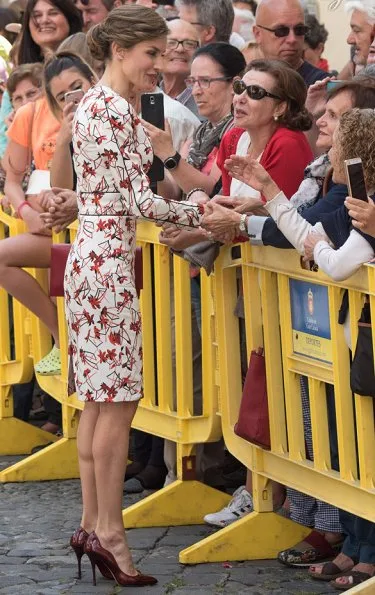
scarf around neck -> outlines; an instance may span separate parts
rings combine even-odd
[[[196,131],[194,135],[193,140],[188,153],[187,162],[200,171],[207,161],[210,154],[213,149],[220,144],[221,139],[225,133],[233,124],[233,118],[232,114],[229,114],[221,119],[216,125],[212,125],[209,121],[203,122]]]

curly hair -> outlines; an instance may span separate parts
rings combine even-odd
[[[372,109],[363,109],[355,108],[341,115],[338,133],[338,152],[340,160],[353,159],[358,157],[362,159],[366,184],[368,192],[373,192],[375,189],[375,111]]]

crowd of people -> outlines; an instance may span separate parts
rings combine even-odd
[[[70,356],[69,385],[85,403],[78,429],[78,448],[83,504],[82,523],[70,540],[80,567],[83,554],[90,556],[95,582],[95,568],[121,585],[153,585],[157,580],[136,571],[124,534],[121,513],[123,489],[134,492],[160,488],[176,479],[176,445],[130,427],[143,392],[141,323],[134,273],[136,219],[152,220],[160,226],[160,242],[191,262],[194,410],[199,411],[202,401],[200,266],[211,272],[221,244],[241,242],[296,249],[306,261],[314,261],[329,277],[341,282],[375,256],[375,90],[375,7],[372,0],[345,0],[344,7],[350,16],[346,66],[328,63],[324,53],[328,32],[320,21],[315,2],[295,0],[170,0],[170,4],[141,0],[13,0],[0,8],[0,75],[2,79],[0,117],[0,148],[3,207],[25,222],[27,232],[0,241],[0,286],[42,320],[53,338],[53,349],[34,366],[37,375],[56,375],[62,372],[56,304],[24,268],[51,268],[51,230],[61,231],[78,218],[78,232],[69,254],[65,276],[65,297]],[[337,590],[347,590],[375,575],[375,531],[372,523],[275,482],[273,486],[274,509],[312,530],[303,541],[279,553],[278,560],[287,566],[306,567],[312,579],[330,581]],[[199,446],[197,476],[212,486],[235,490],[228,506],[205,516],[206,522],[221,529],[253,511],[252,474],[231,458],[222,442]],[[349,196],[343,161],[359,157],[362,161],[369,200],[364,202]],[[165,121],[164,130],[143,119],[141,96],[146,92],[163,97]],[[334,386],[326,384],[332,469],[339,469]],[[300,386],[307,458],[313,460],[308,380],[301,375]],[[44,405],[49,417],[43,428],[56,434],[62,425],[59,404],[44,394]],[[35,382],[13,388],[24,420],[28,417]],[[155,181],[147,176],[154,156],[163,162],[164,179]],[[340,316],[351,349],[347,301],[343,300]],[[244,343],[243,304],[239,295],[237,313]],[[130,439],[132,463],[126,468]]]

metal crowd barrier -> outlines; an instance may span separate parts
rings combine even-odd
[[[195,480],[195,449],[197,444],[216,441],[222,437],[220,419],[217,414],[217,388],[214,381],[214,364],[215,347],[213,343],[214,313],[211,279],[202,273],[202,317],[203,321],[202,344],[202,401],[200,411],[194,411],[193,395],[192,342],[192,326],[189,264],[176,257],[171,259],[169,249],[158,242],[159,230],[150,223],[140,223],[138,227],[137,240],[143,251],[143,287],[140,300],[143,324],[144,380],[144,398],[140,403],[133,426],[176,443],[177,451],[177,481],[124,511],[124,525],[129,526],[163,526],[201,523],[205,513],[225,505],[230,497]],[[63,437],[57,440],[47,433],[43,443],[55,442],[0,472],[0,482],[61,479],[78,477],[76,446],[76,433],[80,411],[84,405],[74,396],[67,396],[68,373],[66,325],[63,298],[57,298],[60,342],[62,357],[62,374],[58,376],[37,376],[40,387],[62,404]],[[2,385],[7,392],[8,411],[11,415],[11,385],[15,382],[25,382],[31,378],[33,361],[37,361],[47,353],[51,345],[47,330],[32,314],[24,314],[32,320],[30,327],[30,339],[18,361],[19,366],[28,366],[27,374],[14,376]],[[173,296],[175,317],[175,370],[172,363],[171,296]],[[22,223],[3,214],[4,224],[22,233]],[[33,426],[12,418],[12,423],[26,427],[28,432],[36,432],[34,443],[41,444],[40,436]],[[14,332],[17,340],[25,334],[24,325],[18,324]],[[9,361],[3,356],[0,362],[0,374],[4,374]],[[47,278],[46,271],[38,271],[38,279],[46,284]],[[31,452],[21,446],[17,452],[24,453]],[[64,241],[64,233],[53,240]],[[73,224],[71,231],[71,240],[76,231]],[[6,329],[2,329],[1,336],[7,337]],[[9,433],[4,435],[4,443],[8,442]],[[14,442],[20,437],[15,433]]]
[[[350,389],[350,357],[342,326],[337,322],[344,288],[349,290],[351,344],[356,345],[357,323],[366,294],[370,295],[372,316],[375,321],[375,266],[365,265],[353,277],[342,283],[335,283],[323,273],[302,270],[297,252],[263,247],[252,248],[248,244],[241,247],[241,257],[235,257],[231,248],[223,248],[215,268],[217,337],[219,361],[220,408],[224,440],[230,452],[253,472],[254,494],[254,512],[181,552],[180,563],[195,563],[233,560],[274,558],[279,551],[294,544],[306,534],[304,528],[273,512],[270,480],[276,481],[374,522],[375,518],[375,443],[373,398],[353,396]],[[237,421],[242,390],[241,379],[239,325],[234,313],[237,300],[239,270],[242,274],[245,314],[247,353],[264,344],[271,438],[271,447],[269,451],[251,444],[235,434],[234,426]],[[333,470],[331,464],[325,383],[334,384],[340,471]],[[310,400],[314,461],[306,458],[299,379],[301,375],[308,377]]]

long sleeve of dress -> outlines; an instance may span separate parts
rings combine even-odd
[[[104,137],[102,145],[102,156],[107,159],[109,171],[118,190],[129,204],[127,206],[135,217],[160,222],[170,222],[180,228],[200,226],[203,210],[200,206],[184,201],[177,201],[169,200],[153,194],[150,188],[149,181],[144,169],[142,154],[146,151],[152,159],[152,152],[147,134],[135,112],[122,97],[116,95],[112,97],[106,97],[105,104],[105,111],[98,127],[99,134]]]

